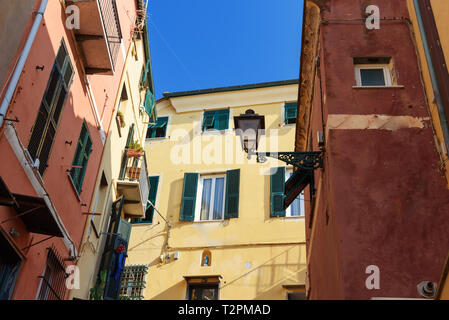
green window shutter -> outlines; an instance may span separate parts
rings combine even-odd
[[[134,138],[134,128],[135,124],[133,122],[129,130],[127,140],[126,147],[128,148],[131,142],[133,142]]]
[[[229,110],[221,110],[216,112],[216,117],[215,115],[216,120],[214,125],[214,129],[219,130],[227,130],[229,126]]]
[[[297,103],[285,103],[285,123],[288,124],[294,123],[296,122],[297,112]]]
[[[270,217],[285,217],[286,214],[284,208],[283,210],[284,200],[285,176],[285,167],[279,167],[277,168],[271,168],[270,185],[271,199],[271,204]]]
[[[184,180],[182,200],[181,206],[180,219],[182,221],[193,221],[195,214],[195,206],[196,200],[197,190],[199,175],[198,173],[185,173]]]
[[[208,111],[204,112],[203,120],[203,124],[202,129],[204,131],[214,126],[215,114],[215,112],[213,111]]]
[[[159,176],[151,176],[153,177],[149,177],[149,181],[150,187],[148,200],[152,203],[155,204],[157,195]],[[145,222],[152,223],[153,221],[154,211],[154,207],[147,203],[147,206],[145,219],[141,220],[141,222]]]
[[[74,156],[72,163],[72,168],[70,172],[70,176],[74,184],[79,195],[82,190],[82,186],[88,162],[92,149],[92,141],[90,137],[86,122],[84,120],[81,130]]]
[[[235,170],[231,170],[227,171],[226,178],[226,187],[225,210],[225,216],[224,214],[225,219],[238,218],[239,202],[239,196],[240,174],[240,168]]]
[[[47,163],[49,158],[62,112],[65,104],[73,77],[74,71],[68,54],[63,40],[62,41],[55,60],[52,69],[41,103],[39,111],[33,127],[31,136],[27,148],[35,161],[38,157],[40,162],[39,169],[40,174],[43,175],[47,167]]]
[[[141,85],[141,86],[145,86],[148,78],[148,74],[149,70],[150,61],[148,58],[146,65],[144,73],[142,78]]]

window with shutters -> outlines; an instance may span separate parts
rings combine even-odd
[[[235,218],[238,218],[239,204],[240,169],[226,171],[226,174],[212,174],[200,176],[198,173],[185,173],[183,187],[180,217],[180,221],[212,221]]]
[[[294,124],[296,123],[297,113],[297,103],[295,102],[293,103],[285,103],[284,108],[284,124],[288,125],[289,124]]]
[[[82,126],[81,131],[76,148],[71,170],[70,175],[72,181],[78,194],[81,194],[82,190],[82,186],[90,155],[92,151],[92,142],[86,122],[84,121]]]
[[[195,221],[203,221],[222,220],[225,206],[225,190],[226,176],[224,175],[214,175],[200,176],[195,215]]]
[[[27,149],[34,161],[39,158],[39,171],[42,176],[45,172],[52,147],[62,112],[74,74],[74,70],[70,58],[63,40],[58,51],[41,103],[35,123],[33,127]]]
[[[169,117],[159,117],[156,122],[157,123],[148,125],[147,135],[146,138],[149,139],[163,138],[166,137],[167,131],[167,127],[169,119]]]
[[[226,110],[221,110],[205,111],[203,117],[202,126],[202,130],[203,132],[216,130],[214,131],[223,131],[228,129],[229,127],[229,119],[230,113],[229,109],[224,109]]]
[[[149,195],[148,200],[155,205],[156,205],[157,193],[159,185],[159,176],[150,176],[149,179],[150,188],[149,191]],[[154,207],[149,204],[147,204],[145,216],[145,218],[138,218],[134,219],[133,223],[153,223],[154,213]]]

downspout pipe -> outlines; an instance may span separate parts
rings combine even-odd
[[[423,41],[423,45],[427,63],[428,67],[434,92],[434,95],[436,103],[444,137],[444,143],[446,148],[446,152],[449,152],[449,128],[443,103],[435,70],[433,61],[430,52],[428,41],[425,30],[421,11],[418,0],[413,0],[416,14],[421,35]]]
[[[7,90],[1,104],[0,109],[0,128],[2,127],[6,113],[7,113],[12,98],[15,91],[22,72],[25,64],[28,57],[36,35],[41,23],[45,11],[49,0],[42,0],[41,4],[37,13],[36,14],[35,19],[21,54]]]

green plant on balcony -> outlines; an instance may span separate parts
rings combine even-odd
[[[134,141],[129,144],[127,152],[127,157],[140,157],[142,156],[144,151],[142,146],[136,141]]]
[[[92,288],[90,289],[90,293],[89,300],[102,300],[102,298],[106,282],[107,272],[107,270],[102,270],[100,273],[99,279],[97,279],[97,281],[96,285]]]
[[[119,121],[121,129],[122,128],[124,128],[126,126],[123,113],[119,110],[117,112],[117,120]]]

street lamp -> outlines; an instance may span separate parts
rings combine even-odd
[[[314,170],[323,167],[323,151],[297,152],[257,152],[260,135],[264,135],[265,125],[265,117],[255,113],[253,110],[249,109],[243,114],[234,117],[234,122],[236,133],[241,138],[242,148],[248,155],[249,160],[253,154],[257,157],[257,163],[263,163],[267,161],[266,157],[271,157],[285,162],[295,167],[306,170]]]

